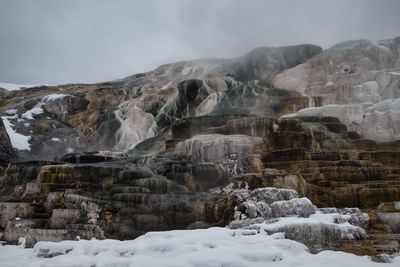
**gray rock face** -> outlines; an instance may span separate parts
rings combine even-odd
[[[259,188],[252,190],[240,190],[232,192],[232,196],[237,204],[237,210],[242,212],[235,215],[236,219],[244,218],[248,217],[254,219],[260,217],[267,219],[291,216],[296,216],[307,217],[315,212],[315,206],[306,198],[298,198],[298,195],[296,191],[289,189],[267,188]]]
[[[378,214],[378,218],[383,222],[388,225],[389,225],[389,232],[392,233],[396,234],[400,233],[400,212],[392,212],[388,213],[384,212],[379,212]]]
[[[235,60],[231,63],[226,64],[226,69],[232,69],[233,73],[241,80],[267,80],[277,73],[283,70],[302,63],[308,59],[322,52],[322,48],[314,45],[301,45],[297,46],[290,46],[274,48],[266,47],[261,47],[253,50],[243,57]]]
[[[60,119],[65,121],[69,116],[81,111],[85,109],[89,102],[82,97],[71,95],[66,95],[61,98],[50,98],[45,101],[43,108],[46,112]]]
[[[40,241],[49,241],[58,242],[64,240],[75,240],[78,236],[87,239],[95,238],[98,239],[104,239],[104,234],[102,230],[98,226],[86,225],[74,225],[72,229],[28,229],[26,237],[26,247],[33,247],[34,244]]]
[[[238,174],[255,171],[260,167],[257,164],[257,160],[254,156],[255,145],[262,143],[262,139],[258,137],[253,137],[242,135],[221,135],[216,134],[212,135],[197,135],[189,139],[177,144],[174,154],[177,157],[191,159],[195,164],[200,163],[210,163],[221,166],[220,170],[226,170],[227,178],[229,179]],[[199,172],[204,164],[197,167],[197,172]]]
[[[336,246],[340,245],[343,240],[343,234],[340,228],[333,225],[328,224],[324,224],[310,225],[305,224],[303,225],[286,225],[271,231],[266,231],[270,234],[280,232],[284,232],[286,238],[294,240],[302,243],[306,245],[316,251],[328,248],[333,248]],[[362,238],[365,234],[361,231],[356,233],[356,237]]]
[[[16,218],[24,218],[28,217],[33,214],[33,207],[28,203],[19,203],[5,202],[1,202],[0,205],[0,211],[1,209],[0,218],[0,226],[4,228],[7,226],[8,222],[9,221]]]
[[[330,114],[339,118],[350,129],[356,132],[365,138],[380,142],[391,142],[399,139],[400,128],[397,122],[399,121],[398,100],[400,96],[400,73],[399,69],[400,61],[399,53],[400,43],[399,38],[374,43],[366,40],[350,41],[341,43],[334,46],[308,61],[293,68],[283,71],[274,78],[273,84],[277,87],[296,91],[308,96],[320,99],[319,108],[310,108],[298,111],[297,116],[320,116]]]
[[[77,223],[82,212],[80,210],[74,209],[53,209],[52,211],[52,215],[50,218],[49,222],[49,226],[50,228],[61,229],[65,228],[67,225]]]
[[[221,135],[216,134],[212,135],[197,135],[177,145],[175,152],[175,156],[185,156],[190,157],[193,161],[206,162],[223,162],[227,161],[229,156],[233,154],[237,155],[240,159],[244,160],[245,157],[253,153],[254,149],[254,146],[262,142],[261,138],[242,135]]]
[[[331,90],[337,86],[351,85],[360,80],[367,78],[365,72],[392,68],[398,66],[399,62],[399,55],[396,53],[400,43],[394,39],[391,46],[386,46],[388,41],[375,44],[365,40],[351,41],[340,43],[334,46],[308,61],[293,68],[285,71],[275,77],[274,84],[276,87],[290,89],[305,93],[309,90],[324,86],[331,86]]]
[[[271,211],[273,216],[278,218],[279,217],[293,216],[294,215],[302,217],[308,217],[312,214],[314,214],[316,210],[314,205],[313,205],[309,199],[305,198],[301,198],[299,199],[292,199],[288,201],[277,201],[272,203],[271,206]]]

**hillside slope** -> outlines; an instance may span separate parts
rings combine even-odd
[[[26,237],[26,245],[32,247],[36,242],[96,238],[132,239],[150,231],[205,228],[215,226],[263,231],[269,235],[284,231],[286,237],[303,243],[313,252],[325,249],[339,249],[369,256],[399,251],[400,232],[398,218],[400,211],[400,38],[375,43],[363,40],[340,43],[324,51],[320,47],[308,44],[275,48],[261,47],[235,59],[208,59],[167,64],[147,73],[136,74],[119,80],[94,84],[71,84],[56,86],[43,86],[0,92],[0,110],[2,114],[0,167],[0,230],[4,232],[1,238],[10,243],[16,243],[20,237]]]

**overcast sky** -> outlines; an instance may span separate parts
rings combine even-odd
[[[376,40],[400,36],[400,0],[278,0],[274,1],[262,0],[76,0],[0,0],[0,81],[5,82],[25,84],[46,83],[53,84],[75,82],[93,82],[110,80],[153,69],[161,64],[187,59],[210,57],[232,57],[240,55],[255,47],[313,43],[326,48],[340,41],[351,39],[362,39]]]

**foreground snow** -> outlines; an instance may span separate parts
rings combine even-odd
[[[62,266],[67,267],[94,266],[98,267],[113,266],[125,267],[142,266],[264,266],[350,266],[354,267],[361,266],[365,267],[372,266],[400,266],[400,257],[394,258],[392,262],[386,264],[373,262],[366,256],[362,257],[342,252],[324,251],[318,254],[310,254],[304,245],[297,242],[282,238],[282,234],[267,235],[263,232],[259,233],[249,230],[234,230],[226,228],[210,228],[202,230],[179,230],[163,232],[152,232],[133,240],[128,241],[108,240],[97,240],[63,241],[58,243],[46,242],[38,242],[33,249],[26,249],[16,246],[6,246],[0,247],[0,261],[2,267],[29,266]]]

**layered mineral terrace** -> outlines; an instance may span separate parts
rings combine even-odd
[[[161,66],[153,71],[105,83],[42,86],[14,91],[0,91],[0,214],[1,240],[15,244],[22,237],[26,237],[26,245],[31,247],[39,241],[54,241],[97,238],[132,239],[150,231],[205,228],[219,226],[271,234],[283,232],[287,238],[302,242],[313,251],[330,248],[372,256],[399,251],[400,230],[400,37],[375,43],[363,40],[340,43],[324,51],[314,44],[273,48],[258,48],[239,58],[223,60],[216,59],[181,62]]]

